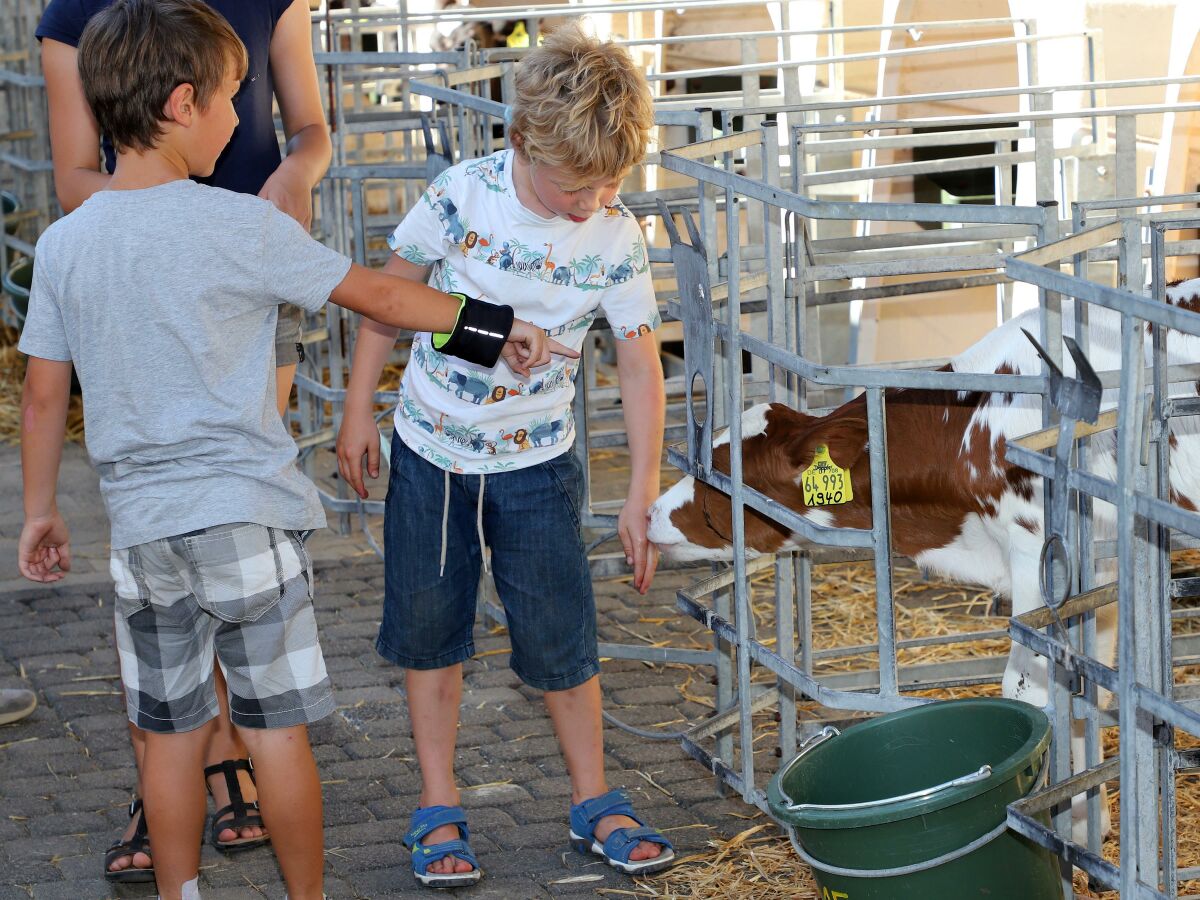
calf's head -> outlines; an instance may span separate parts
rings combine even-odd
[[[854,506],[870,505],[865,408],[849,404],[827,417],[812,417],[781,404],[761,404],[746,411],[742,418],[742,449],[743,483],[820,524],[831,523],[830,508],[810,508],[803,503],[802,473],[811,464],[819,446],[825,446],[836,465],[850,471],[855,493]],[[688,476],[666,491],[651,508],[648,536],[668,558],[683,561],[731,559],[732,553],[732,511],[730,499],[726,494]],[[769,554],[795,542],[789,530],[746,506],[745,541],[748,552]],[[712,460],[713,468],[728,475],[730,468],[729,432],[715,439]]]

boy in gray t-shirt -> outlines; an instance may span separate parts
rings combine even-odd
[[[311,239],[298,224],[265,201],[192,183],[187,176],[209,174],[238,121],[231,101],[246,70],[244,47],[225,21],[200,0],[118,0],[91,20],[79,46],[80,73],[92,112],[119,152],[115,174],[106,188],[46,231],[38,243],[28,316],[19,347],[30,357],[23,401],[22,457],[26,522],[18,545],[21,574],[40,583],[58,581],[70,567],[69,538],[54,499],[73,364],[83,388],[87,442],[111,521],[118,649],[130,720],[147,731],[144,773],[146,820],[153,822],[155,871],[162,898],[195,897],[204,804],[201,770],[207,725],[218,710],[212,682],[214,651],[227,676],[232,719],[253,754],[264,817],[293,900],[320,897],[323,865],[320,788],[305,726],[334,709],[316,632],[311,600],[311,569],[301,534],[326,522],[314,486],[297,470],[295,446],[275,409],[273,345],[278,303],[289,302],[315,312],[329,299],[387,324],[449,333],[442,351],[493,366],[499,355],[524,374],[564,349],[504,307],[495,307],[365,269]]]

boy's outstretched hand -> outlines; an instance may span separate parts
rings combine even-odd
[[[627,564],[633,569],[633,586],[641,595],[647,593],[653,581],[659,558],[658,547],[647,538],[649,520],[648,509],[657,494],[653,494],[650,499],[643,499],[632,490],[618,517],[618,533],[625,555]]]
[[[27,519],[19,539],[18,556],[19,569],[23,577],[39,583],[51,583],[61,580],[71,568],[68,528],[60,515],[56,513],[51,516]]]
[[[508,339],[502,351],[502,355],[506,363],[514,373],[523,377],[529,377],[533,368],[548,364],[552,355],[559,355],[576,360],[580,354],[546,335],[545,331],[537,326],[519,319],[514,319]]]

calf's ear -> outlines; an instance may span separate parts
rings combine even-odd
[[[811,464],[818,448],[824,446],[835,464],[844,469],[852,469],[867,450],[867,423],[864,417],[840,416],[831,416],[815,419],[812,425],[791,445],[791,460],[797,469],[803,470]]]

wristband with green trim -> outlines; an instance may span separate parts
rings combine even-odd
[[[460,307],[454,329],[449,333],[435,333],[432,338],[434,348],[443,353],[454,356],[485,368],[493,368],[496,364],[513,325],[514,315],[512,307],[487,303],[460,293],[449,294],[460,300]]]

